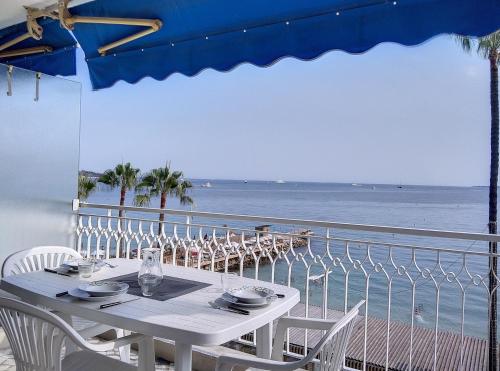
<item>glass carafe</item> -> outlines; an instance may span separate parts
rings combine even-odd
[[[149,297],[153,295],[156,289],[160,284],[163,278],[162,266],[160,261],[160,257],[161,251],[159,248],[147,248],[142,250],[143,256],[142,264],[140,270],[138,274],[138,281],[142,291],[143,296]]]

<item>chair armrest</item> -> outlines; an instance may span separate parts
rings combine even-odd
[[[94,324],[94,325],[84,328],[78,331],[79,334],[85,339],[87,339],[104,333],[110,330],[117,330],[113,327],[108,325],[100,324]]]
[[[279,318],[275,335],[271,358],[272,359],[277,361],[282,360],[283,354],[283,345],[285,338],[286,331],[290,328],[301,328],[315,330],[328,330],[339,320],[333,319],[324,319],[310,318],[287,316]]]
[[[278,327],[281,323],[286,329],[291,328],[301,328],[315,330],[327,330],[331,328],[334,323],[338,322],[338,319],[326,319],[310,318],[287,316],[285,316],[278,319]]]
[[[98,352],[107,351],[127,345],[137,343],[140,347],[141,342],[145,339],[145,336],[140,334],[133,334],[122,337],[101,343],[96,344],[92,344],[85,341],[85,349]]]
[[[296,362],[286,362],[271,360],[248,356],[237,357],[229,356],[220,356],[217,361],[216,371],[227,371],[231,370],[235,366],[240,366],[251,367],[259,369],[270,370],[292,370],[297,368],[292,365]]]

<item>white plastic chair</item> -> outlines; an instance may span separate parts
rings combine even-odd
[[[32,305],[10,298],[0,297],[0,323],[4,329],[12,350],[17,370],[24,371],[65,371],[90,370],[95,371],[126,370],[138,370],[134,366],[95,352],[108,351],[120,346],[138,343],[140,347],[145,339],[143,335],[136,334],[130,335],[114,340],[98,344],[91,344],[84,340],[76,331],[60,318],[52,313]],[[63,345],[71,343],[80,350],[73,352],[63,358]]]
[[[5,260],[2,267],[2,277],[24,273],[43,270],[45,268],[58,268],[64,261],[74,259],[81,259],[82,255],[75,250],[68,247],[60,246],[38,246],[11,254]],[[79,330],[79,334],[85,338],[93,337],[110,330],[115,331],[117,337],[125,335],[124,330],[111,327],[106,325],[93,323],[88,321],[80,320],[74,321],[74,317],[60,313],[54,312],[72,326],[76,322],[85,323],[85,327]],[[130,346],[120,348],[120,359],[125,362],[128,362],[130,358]],[[72,349],[69,346],[68,350]]]
[[[339,371],[344,369],[345,355],[348,343],[359,309],[366,302],[363,300],[357,304],[345,315],[341,319],[337,321],[296,317],[283,317],[279,319],[273,346],[272,356],[270,360],[249,356],[233,357],[235,356],[220,356],[217,362],[217,371],[230,371],[235,365],[256,368],[261,370],[284,371],[290,371],[305,367],[308,363],[312,362],[317,355],[320,354],[319,364],[315,364],[315,368],[324,371]],[[283,362],[283,346],[287,329],[291,328],[301,328],[326,331],[318,343],[303,359],[292,362]]]
[[[23,273],[43,270],[45,268],[55,268],[62,264],[65,260],[76,259],[81,259],[82,257],[76,250],[62,246],[40,246],[16,252],[7,257],[4,262],[2,268],[2,277]]]

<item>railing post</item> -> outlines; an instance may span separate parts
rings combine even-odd
[[[191,236],[191,226],[190,228],[191,220],[191,216],[188,215],[186,218],[186,236],[188,239],[189,240]]]

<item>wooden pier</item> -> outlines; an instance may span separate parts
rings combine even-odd
[[[386,347],[387,321],[373,317],[367,317],[367,352],[366,356],[367,364],[366,371],[382,371],[386,369],[386,357],[388,361],[388,369],[392,371],[410,371],[409,358],[411,325],[395,321],[390,321],[390,336],[388,356]],[[428,371],[433,370],[435,333],[431,329],[415,326],[413,331],[412,360],[411,370]],[[461,338],[460,334],[448,331],[438,331],[436,371],[443,371],[460,370]],[[463,371],[473,370],[487,370],[487,340],[464,335],[463,342]],[[346,366],[356,369],[362,369],[364,356],[364,317],[360,317],[356,324],[351,337],[346,355]],[[305,330],[290,329],[290,351],[299,354],[303,354],[305,341]],[[312,349],[320,339],[321,331],[309,330],[307,334],[307,348]],[[300,303],[291,310],[291,315],[301,317],[305,315],[305,305]],[[309,318],[321,318],[321,307],[309,305]],[[327,314],[328,318],[340,318],[344,313],[330,309]],[[244,339],[251,340],[253,334],[247,334]]]
[[[241,258],[237,252],[230,252],[226,257],[226,252],[220,250],[220,246],[224,246],[227,251],[239,251],[241,255],[246,248],[252,251],[255,256],[251,255],[244,255],[242,264],[246,267],[253,266],[258,258],[261,263],[268,263],[269,257],[273,257],[282,252],[286,253],[291,247],[296,248],[307,246],[308,241],[307,237],[313,234],[310,230],[300,230],[292,232],[293,237],[278,234],[274,236],[274,247],[273,244],[273,236],[264,228],[268,226],[258,226],[256,229],[256,235],[246,237],[243,245],[241,235],[235,234],[230,234],[229,239],[225,236],[217,237],[215,241],[206,240],[208,244],[213,246],[215,253],[214,258],[208,251],[201,251],[201,258],[197,257],[199,253],[197,249],[192,249],[187,252],[178,250],[176,253],[176,264],[184,267],[186,254],[188,258],[187,266],[192,267],[198,267],[202,269],[212,269],[212,265],[214,271],[224,271],[227,259],[228,270],[234,270],[240,267]],[[173,259],[172,254],[165,254],[165,263],[171,263]],[[257,248],[259,245],[261,249]]]

